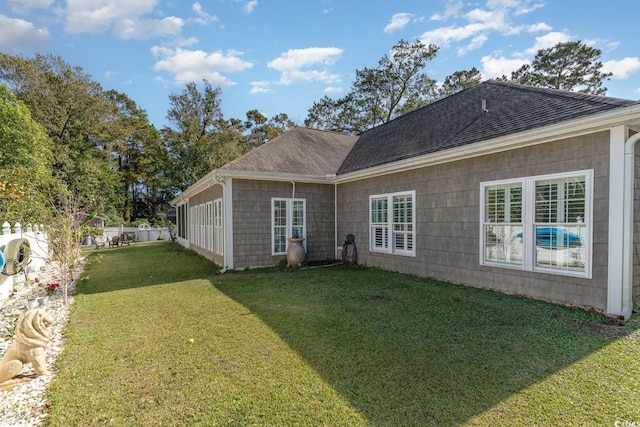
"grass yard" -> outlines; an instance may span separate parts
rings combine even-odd
[[[640,320],[636,318],[623,328],[609,323],[603,317],[540,302],[370,268],[336,267],[218,273],[210,262],[174,244],[164,243],[94,251],[78,293],[67,330],[68,344],[59,362],[60,372],[47,391],[51,406],[48,426],[81,426],[102,425],[135,426],[302,425],[306,426],[587,425],[615,425],[615,421],[640,424]]]

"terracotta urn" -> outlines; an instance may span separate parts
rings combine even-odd
[[[287,239],[289,243],[286,254],[287,260],[287,267],[293,266],[295,265],[302,266],[305,260],[305,252],[304,247],[302,243],[305,240],[303,239],[292,237],[293,238]]]

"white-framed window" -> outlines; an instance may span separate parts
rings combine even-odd
[[[373,195],[369,197],[370,223],[370,251],[380,252],[411,256],[415,256],[415,191]]]
[[[303,239],[306,239],[306,203],[305,199],[280,198],[272,198],[272,255],[277,255],[286,254],[287,246],[287,239],[296,236]],[[306,242],[302,243],[306,246]]]
[[[214,247],[213,249],[215,254],[220,255],[224,255],[224,237],[223,222],[222,199],[220,198],[213,201],[213,225]]]
[[[481,264],[591,278],[593,170],[527,177],[510,180],[481,183]]]

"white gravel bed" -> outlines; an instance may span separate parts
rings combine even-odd
[[[0,426],[7,427],[23,427],[40,426],[47,414],[47,403],[44,397],[46,388],[56,374],[55,362],[63,350],[65,343],[64,331],[69,317],[70,306],[74,301],[75,283],[68,285],[68,306],[63,304],[62,286],[55,263],[49,263],[37,274],[39,282],[35,282],[35,274],[30,274],[29,281],[30,283],[24,291],[14,293],[5,301],[0,310],[0,359],[12,343],[16,320],[26,309],[23,302],[45,296],[45,286],[50,283],[60,283],[60,289],[53,295],[49,297],[47,303],[37,308],[43,308],[53,320],[53,324],[48,327],[49,341],[46,352],[47,367],[50,374],[36,377],[30,363],[25,365],[18,377],[22,381],[16,386],[0,387]]]

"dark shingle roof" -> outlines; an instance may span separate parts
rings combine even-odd
[[[493,81],[488,81],[441,100],[362,133],[357,142],[339,169],[337,174],[343,174],[414,157],[521,132],[622,107],[637,104],[639,102],[614,98]],[[483,100],[486,102],[487,113],[482,112]]]
[[[260,146],[240,157],[221,167],[220,170],[235,170],[239,171],[310,175],[315,176],[324,176],[328,174],[335,174],[356,141],[358,137],[335,132],[323,131],[300,127],[296,127],[282,135]]]

